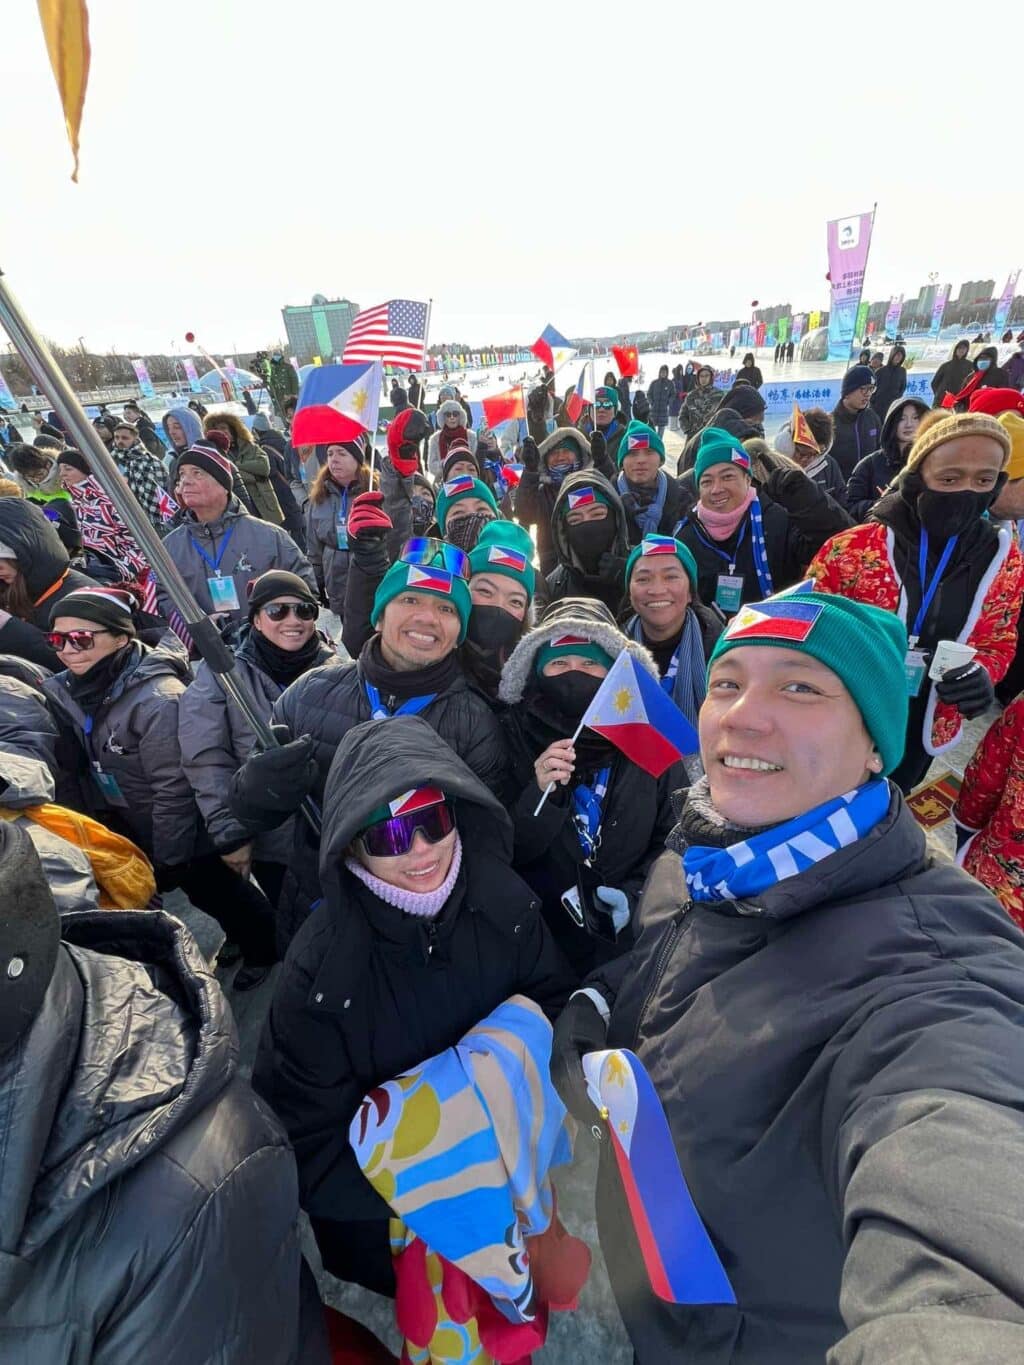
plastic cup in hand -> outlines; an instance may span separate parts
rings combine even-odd
[[[976,648],[960,642],[941,640],[936,645],[928,676],[932,681],[941,681],[946,672],[970,662],[976,656]]]

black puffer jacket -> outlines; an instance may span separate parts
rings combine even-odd
[[[607,1046],[634,1049],[660,1095],[689,1189],[736,1292],[739,1307],[673,1306],[652,1295],[604,1143],[597,1200],[601,1238],[618,1304],[641,1365],[688,1359],[712,1365],[845,1365],[914,1360],[940,1365],[1024,1359],[1024,1271],[1015,1210],[1024,1205],[1024,1078],[1020,1040],[1024,1026],[1024,939],[990,894],[958,868],[931,859],[921,830],[893,788],[889,812],[870,834],[757,897],[757,903],[688,903],[679,860],[684,838],[656,864],[640,908],[641,936],[630,958],[599,970],[597,984],[613,1005]]]
[[[670,404],[675,395],[675,387],[672,380],[668,377],[659,377],[652,382],[647,391],[647,396],[650,406],[649,422],[653,427],[664,426],[668,424]]]
[[[567,475],[559,488],[551,519],[551,534],[557,565],[546,577],[548,601],[554,602],[566,598],[592,597],[604,603],[614,616],[620,607],[624,594],[624,572],[630,544],[629,529],[622,500],[614,486],[595,470],[580,470]],[[608,502],[615,527],[614,538],[597,574],[588,574],[570,544],[565,513],[570,496],[589,486],[600,491]]]
[[[298,1200],[294,1159],[277,1122],[237,1073],[237,1041],[230,1013],[191,936],[178,921],[162,913],[96,911],[65,916],[57,964],[40,1013],[19,1043],[0,1058],[0,1110],[3,1114],[2,1203],[0,1210],[0,1359],[21,1365],[133,1365],[159,1360],[164,1365],[324,1365],[328,1358],[317,1327],[314,1291],[309,1300],[311,1337],[302,1331],[304,1269],[297,1233]]]
[[[876,372],[875,379],[876,388],[871,401],[871,407],[875,412],[884,416],[888,413],[894,403],[902,397],[905,391],[907,382],[907,372],[905,365],[906,354],[902,347],[896,346],[892,350],[886,363]],[[894,364],[894,358],[898,353],[902,358]]]
[[[888,409],[881,431],[880,448],[858,462],[848,482],[846,502],[847,510],[857,523],[866,520],[871,509],[894,481],[904,464],[896,438],[896,429],[906,406],[914,407],[922,417],[930,408],[920,399],[910,397],[897,400]]]
[[[62,664],[43,636],[48,632],[51,609],[68,593],[82,587],[96,586],[89,577],[69,567],[69,556],[55,528],[38,507],[24,499],[0,497],[0,543],[15,552],[16,559],[30,597],[35,605],[30,620],[24,621],[13,617],[0,626],[0,651],[21,657],[50,670],[60,669]]]
[[[511,871],[511,829],[502,806],[420,717],[405,716],[358,726],[342,743],[328,778],[320,869],[324,899],[293,940],[277,985],[255,1065],[254,1084],[282,1119],[297,1155],[301,1204],[316,1222],[386,1219],[390,1211],[359,1170],[348,1141],[348,1126],[365,1092],[456,1043],[467,1030],[513,993],[523,992],[553,1015],[565,1001],[570,983],[567,969],[546,933],[532,891]],[[435,921],[420,920],[381,901],[345,867],[346,850],[373,810],[406,789],[435,785],[454,798],[463,860],[453,893]]]
[[[829,453],[839,466],[844,478],[849,481],[854,469],[859,461],[878,448],[880,442],[881,422],[875,410],[870,406],[856,413],[850,413],[841,400],[833,410],[834,438]]]
[[[538,689],[534,667],[539,648],[565,632],[590,638],[614,658],[626,648],[653,677],[659,676],[653,658],[643,646],[624,637],[602,605],[593,601],[569,598],[551,609],[542,624],[522,639],[503,669],[500,696],[509,707],[501,716],[509,747],[516,796],[511,808],[515,833],[515,868],[539,895],[545,917],[555,939],[581,977],[597,963],[626,951],[633,940],[630,927],[604,937],[593,936],[569,917],[560,899],[582,877],[591,894],[599,884],[624,891],[633,910],[648,872],[674,822],[671,793],[687,783],[682,763],[674,764],[657,780],[588,730],[577,744],[576,780],[590,781],[605,765],[611,768],[606,797],[602,805],[601,843],[588,869],[573,819],[572,787],[555,786],[537,817],[533,815],[542,793],[535,776],[534,762],[553,741],[571,737],[579,719],[561,715]]]

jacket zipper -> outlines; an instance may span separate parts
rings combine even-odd
[[[431,920],[428,924],[426,929],[428,941],[427,948],[427,953],[428,959],[432,957],[436,942],[437,933],[435,924]]]
[[[663,978],[683,920],[694,904],[689,900],[673,918],[671,927],[660,949],[656,959],[654,975],[650,986],[646,992],[633,1034],[632,1043],[634,1047],[638,1042],[641,1030],[654,995]]]

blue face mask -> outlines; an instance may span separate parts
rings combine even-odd
[[[991,365],[991,360],[987,358],[977,360],[977,369],[983,372],[988,370]]]

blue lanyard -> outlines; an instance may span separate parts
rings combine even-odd
[[[668,668],[661,680],[661,685],[663,689],[669,696],[673,695],[675,681],[678,671],[682,642],[682,636],[674,652]]]
[[[921,602],[912,627],[911,636],[911,647],[915,646],[920,636],[922,627],[944,571],[947,566],[958,539],[956,534],[948,539],[931,580],[926,583],[926,575],[929,540],[927,532],[923,527],[920,534],[919,557],[919,576],[922,595]]]
[[[191,534],[189,538],[197,552],[217,577],[221,577],[220,566],[234,530],[234,524],[232,524],[225,534],[215,560],[211,558]]]
[[[367,680],[364,679],[364,688],[368,702],[370,706],[372,719],[382,719],[405,714],[417,714],[428,706],[437,697],[436,693],[409,699],[393,711],[389,711],[381,701],[379,690]]]
[[[347,519],[349,492],[348,487],[340,489],[341,495],[341,500],[337,520],[337,526],[342,527],[347,526]]]
[[[600,846],[600,836],[603,799],[607,792],[611,768],[607,766],[598,772],[593,789],[582,782],[573,790],[574,822],[581,847],[588,865]]]
[[[729,564],[730,574],[734,574],[739,554],[750,521],[749,514],[744,519],[732,556],[722,550],[714,543],[706,539],[701,533],[695,518],[693,524],[693,529],[698,538],[705,547],[712,551]]]

